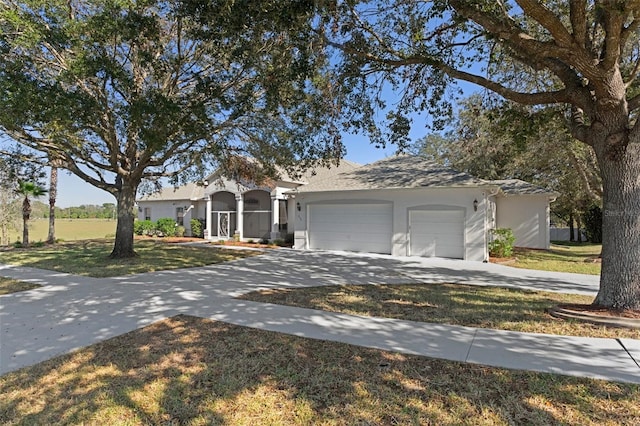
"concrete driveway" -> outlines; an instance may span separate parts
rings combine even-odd
[[[330,340],[401,352],[488,365],[640,383],[640,340],[622,339],[594,339],[521,333],[347,315],[238,300],[233,297],[257,289],[343,284],[398,284],[414,282],[453,282],[482,285],[493,285],[584,294],[596,294],[599,277],[516,269],[498,265],[440,259],[406,258],[340,253],[270,250],[263,255],[212,266],[102,279],[81,277],[41,270],[0,265],[0,275],[43,284],[42,288],[0,297],[0,375],[179,314],[194,315],[246,326],[312,338]]]

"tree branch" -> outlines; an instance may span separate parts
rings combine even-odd
[[[589,196],[595,199],[602,199],[602,188],[599,188],[599,190],[594,189],[591,184],[586,172],[584,164],[581,163],[572,149],[565,149],[580,178],[581,183],[584,190]]]
[[[556,43],[564,47],[570,47],[574,44],[574,39],[554,13],[535,0],[516,0],[524,12],[533,19],[550,32]]]
[[[543,63],[547,58],[554,57],[574,67],[590,80],[600,77],[600,71],[594,64],[590,54],[582,47],[575,44],[561,45],[554,42],[541,42],[525,32],[512,21],[500,20],[477,8],[468,1],[460,0],[449,0],[452,7],[462,16],[475,22],[491,35],[501,40],[511,48],[519,52],[520,58],[526,58],[526,63],[536,69],[534,62]]]
[[[570,127],[571,135],[576,139],[586,144],[590,144],[588,136],[589,132],[589,126],[586,125],[584,121],[584,113],[582,109],[573,106],[571,109],[571,114]]]
[[[640,94],[633,97],[627,101],[627,107],[630,112],[635,110],[639,108],[640,106]]]
[[[573,32],[573,36],[576,41],[583,49],[588,50],[586,44],[588,35],[586,10],[587,4],[587,0],[570,0],[570,19]]]
[[[458,70],[434,58],[420,57],[409,57],[401,59],[389,59],[381,58],[370,53],[357,50],[343,44],[331,41],[325,37],[325,42],[329,45],[352,55],[358,56],[366,60],[395,67],[414,65],[419,64],[426,65],[440,70],[452,78],[462,80],[473,83],[493,91],[507,99],[520,103],[528,105],[553,104],[556,103],[572,103],[572,99],[569,95],[570,91],[566,89],[555,91],[535,93],[527,93],[514,91],[502,85],[484,77]]]
[[[622,37],[621,37],[626,15],[612,8],[611,10],[604,8],[604,27],[606,34],[604,46],[604,50],[599,67],[604,70],[610,70],[618,63],[620,58]]]

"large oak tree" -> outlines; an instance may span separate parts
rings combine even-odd
[[[307,29],[312,10],[306,2],[210,0],[206,1],[116,0],[13,0],[0,3],[0,131],[15,140],[41,152],[87,182],[112,194],[117,200],[117,229],[112,257],[134,257],[133,240],[134,203],[139,184],[165,178],[202,175],[205,165],[224,165],[228,159],[250,156],[265,164],[287,165],[322,158],[339,157],[343,150],[338,139],[317,137],[324,122],[312,120],[314,109],[327,106],[327,98],[321,97],[313,84],[323,82],[313,74],[325,60],[299,29]]]
[[[410,122],[409,111],[428,109],[442,119],[450,108],[445,102],[453,81],[466,81],[496,93],[511,101],[525,105],[563,105],[572,110],[571,134],[577,139],[594,149],[602,175],[604,215],[601,286],[594,303],[615,308],[640,309],[640,126],[637,121],[640,96],[638,73],[640,69],[640,0],[521,0],[505,1],[483,0],[439,0],[435,1],[395,0],[385,2],[357,1],[328,2],[318,33],[343,55],[338,70],[344,82],[344,100],[350,111],[348,125],[367,130],[373,128],[375,111],[384,106],[383,87],[395,89],[402,99],[388,113],[390,134],[402,142]],[[384,136],[374,129],[372,136],[381,140]]]

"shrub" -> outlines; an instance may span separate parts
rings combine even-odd
[[[292,247],[294,244],[295,240],[294,233],[287,233],[285,237],[284,241],[286,245]]]
[[[280,247],[292,247],[294,243],[294,234],[292,233],[287,233],[284,239],[275,239],[272,243]]]
[[[134,233],[137,235],[152,235],[155,231],[156,228],[154,223],[149,220],[139,220],[134,222]]]
[[[22,248],[23,246],[22,242],[19,240],[18,240],[14,242],[13,245],[14,248]]]
[[[583,215],[584,230],[588,240],[593,243],[602,243],[602,211],[600,207],[596,205],[592,205]]]
[[[164,236],[168,237],[176,235],[177,224],[173,218],[161,218],[156,221],[155,227],[159,235],[160,236]]]
[[[183,226],[178,226],[175,228],[175,232],[174,235],[177,237],[184,237],[186,230],[187,229]]]
[[[509,228],[500,228],[496,229],[491,229],[492,239],[489,244],[489,250],[490,256],[497,257],[510,257],[513,253],[513,245],[515,241],[515,237],[512,230]]]
[[[204,219],[192,219],[190,220],[191,232],[191,236],[201,238],[205,237],[204,236],[204,230],[205,228],[204,223]]]
[[[32,247],[39,248],[39,247],[43,247],[45,246],[45,242],[41,241],[36,242],[32,243]]]

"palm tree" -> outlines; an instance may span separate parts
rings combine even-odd
[[[51,158],[50,186],[49,184],[49,228],[48,232],[47,243],[52,244],[55,242],[55,206],[57,193],[58,177],[58,173],[59,161]]]
[[[24,247],[28,247],[29,245],[28,222],[30,218],[31,210],[31,205],[29,197],[33,197],[35,198],[44,195],[47,191],[36,183],[19,181],[16,193],[24,197],[22,205],[23,227],[23,240],[22,242]]]

